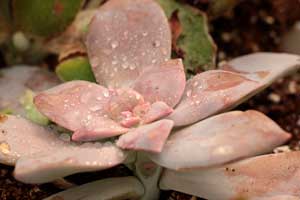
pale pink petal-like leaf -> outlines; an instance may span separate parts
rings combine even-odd
[[[50,88],[58,84],[59,80],[54,75],[47,71],[40,68],[35,67],[23,66],[16,66],[7,68],[1,70],[0,83],[0,91],[1,95],[0,100],[0,111],[3,109],[7,109],[12,110],[15,114],[19,114],[25,117],[24,109],[20,103],[20,99],[25,93],[25,91],[29,89],[35,92]]]
[[[209,167],[223,164],[243,158],[265,153],[270,152],[276,147],[287,141],[291,136],[280,128],[276,123],[260,112],[250,110],[245,112],[237,111],[229,112],[212,117],[183,129],[174,132],[167,141],[161,153],[150,155],[151,159],[158,164],[167,168],[178,170],[196,168]]]
[[[27,183],[43,183],[53,181],[56,179],[76,173],[80,172],[84,172],[101,170],[113,167],[123,162],[126,157],[124,153],[118,148],[114,145],[108,142],[103,144],[99,143],[85,143],[81,145],[67,145],[58,147],[54,150],[45,152],[38,153],[30,157],[22,157],[17,161],[14,173],[15,178],[20,181]]]
[[[120,147],[124,149],[129,149],[147,151],[153,152],[157,153],[161,151],[170,133],[173,126],[173,121],[164,119],[153,123],[141,126],[135,129],[130,130],[129,132],[121,136],[120,137],[116,144]]]
[[[198,196],[203,198],[217,200],[238,199],[257,200],[265,198],[276,199],[277,200],[276,196],[291,196],[300,197],[300,152],[287,152],[289,153],[270,154],[251,158],[216,168],[202,169],[186,172],[175,171],[169,170],[165,170],[160,182],[160,187],[163,189],[170,189]]]
[[[58,200],[62,199],[67,200],[81,200],[85,199],[92,200],[100,200],[125,199],[129,199],[136,200],[142,197],[144,193],[144,189],[142,185],[137,178],[133,177],[123,177],[119,178],[111,178],[100,180],[82,185],[53,195],[43,200],[53,200],[57,199]]]
[[[170,58],[171,52],[171,33],[167,18],[162,9],[154,0],[110,0],[99,9],[90,24],[86,42],[88,53],[94,73],[98,83],[102,84],[109,87],[124,87],[128,86],[138,77],[145,67],[154,64],[158,64]]]
[[[38,183],[51,181],[57,178],[79,172],[106,169],[121,163],[125,160],[126,156],[119,148],[109,143],[102,144],[98,143],[90,144],[88,143],[81,145],[74,144],[70,142],[66,142],[59,138],[58,134],[53,131],[40,126],[20,117],[0,115],[0,162],[5,164],[14,165],[16,164],[15,175],[18,180],[30,183]]]
[[[260,84],[247,78],[242,74],[241,74],[219,70],[211,70],[199,74],[194,77],[188,81],[182,98],[179,104],[174,110],[174,111],[168,118],[174,121],[175,126],[181,126],[193,123],[212,115],[230,108],[234,106],[239,103],[246,98],[255,91],[260,88]],[[170,92],[174,92],[171,89]]]
[[[40,112],[56,123],[70,130],[75,131],[73,138],[75,140],[86,141],[100,139],[119,135],[127,132],[127,128],[123,127],[108,117],[109,109],[109,103],[112,95],[111,91],[99,85],[85,81],[72,81],[60,85],[49,90],[42,92],[35,97],[34,102]]]
[[[148,111],[149,112],[146,112],[142,119],[142,122],[145,124],[147,124],[157,120],[163,118],[167,116],[174,111],[173,110],[173,109],[166,104],[167,103],[160,101],[156,101],[158,102],[153,103],[150,107]]]
[[[152,103],[158,101],[163,101],[169,105],[170,107],[174,107],[179,101],[184,91],[185,86],[186,82],[184,69],[181,58],[174,60],[170,60],[160,64],[161,65],[154,65],[145,69],[132,86],[134,90],[140,93],[145,99],[147,101]]]
[[[245,74],[248,78],[254,80],[258,81],[262,84],[263,88],[268,86],[275,80],[295,70],[299,69],[300,65],[300,56],[291,54],[279,53],[269,53],[264,52],[260,53],[256,53],[238,57],[221,66],[221,69],[226,70],[232,71]]]
[[[57,136],[54,132],[20,117],[18,117],[11,115],[0,115],[0,163],[11,165],[15,165],[16,161],[21,157],[28,157],[42,151],[47,151],[51,152],[58,146],[63,145],[63,141],[59,140]]]

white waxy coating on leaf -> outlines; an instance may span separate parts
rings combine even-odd
[[[245,112],[237,111],[229,112],[212,117],[175,132],[168,139],[161,153],[150,155],[150,158],[158,164],[167,168],[177,170],[208,167],[219,165],[243,158],[265,153],[270,152],[276,147],[287,141],[292,136],[283,130],[273,121],[263,114],[256,111],[249,110]]]
[[[81,145],[62,141],[55,132],[33,123],[20,117],[12,116],[7,116],[1,115],[0,130],[0,162],[5,164],[14,165],[16,164],[14,175],[18,180],[29,183],[39,183],[52,181],[57,178],[80,172],[99,170],[109,168],[121,163],[125,160],[126,156],[121,150],[111,143],[93,143],[95,144],[88,143]]]
[[[16,66],[12,67],[1,69],[0,74],[0,91],[1,95],[0,100],[0,111],[4,109],[8,109],[12,111],[16,114],[20,114],[25,116],[24,109],[20,103],[20,99],[25,93],[25,91],[29,89],[35,92],[50,88],[58,84],[59,80],[54,75],[47,71],[40,68],[35,67],[23,66]]]
[[[140,199],[144,193],[144,189],[142,184],[134,177],[124,177],[120,178],[111,178],[100,180],[82,185],[53,195],[43,200],[52,200],[56,199],[65,200],[97,200],[126,199]]]
[[[90,24],[87,36],[86,43],[90,60],[97,82],[109,87],[125,87],[130,85],[140,74],[144,68],[154,64],[158,64],[170,58],[171,52],[171,33],[167,18],[162,9],[154,0],[110,0],[99,9]]]
[[[174,190],[186,193],[208,199],[216,200],[233,199],[262,200],[281,200],[280,196],[289,196],[294,200],[293,196],[300,197],[300,152],[287,152],[289,153],[270,154],[247,159],[220,167],[205,169],[200,169],[187,172],[174,171],[170,170],[165,170],[160,182],[161,189]]]

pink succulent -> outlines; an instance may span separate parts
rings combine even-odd
[[[40,183],[54,180],[74,173],[106,169],[125,162],[132,150],[139,152],[136,166],[142,165],[142,168],[157,168],[154,180],[158,180],[160,171],[157,165],[166,168],[160,181],[160,188],[165,189],[172,189],[210,199],[271,199],[275,196],[300,196],[299,186],[287,187],[300,181],[291,175],[299,176],[300,153],[290,153],[252,157],[270,152],[276,147],[284,143],[290,138],[290,134],[281,129],[277,124],[260,112],[251,110],[225,112],[262,90],[278,78],[300,66],[300,57],[295,55],[272,53],[257,53],[236,58],[220,68],[198,74],[187,81],[181,59],[171,59],[171,33],[167,19],[159,5],[152,0],[110,0],[99,9],[91,22],[86,40],[86,45],[90,61],[98,84],[85,81],[70,81],[40,93],[36,96],[34,102],[39,111],[57,124],[73,132],[71,141],[62,141],[58,139],[58,134],[21,118],[13,116],[2,117],[0,129],[9,134],[0,134],[0,150],[0,160],[5,163],[15,165],[15,177],[19,180],[30,183]],[[124,190],[131,191],[139,197],[145,193],[144,199],[153,199],[153,188],[145,186],[148,178],[138,175],[147,190],[143,192],[140,185],[134,178],[109,180],[107,184],[112,185],[119,183],[125,187],[127,182],[132,187]],[[84,186],[91,194],[99,192],[95,187],[101,185],[107,187],[102,180],[94,185]],[[72,190],[59,194],[72,199],[77,190]],[[107,197],[116,195],[119,191],[116,187],[107,190]],[[155,181],[151,187],[157,186]]]

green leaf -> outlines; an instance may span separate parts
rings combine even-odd
[[[41,36],[48,36],[62,32],[73,20],[75,16],[79,10],[82,4],[83,0],[13,0],[13,6],[14,22],[17,27],[26,32]]]
[[[25,95],[20,99],[20,103],[21,103],[25,110],[26,118],[30,120],[35,123],[39,124],[40,125],[48,125],[50,121],[49,120],[48,118],[47,118],[38,111],[33,102],[34,94],[31,90],[27,90],[25,93]]]
[[[206,15],[199,10],[195,8],[188,5],[182,4],[174,0],[157,0],[165,11],[166,14],[170,21],[173,35],[173,49],[175,53],[174,57],[182,57],[183,59],[186,70],[196,72],[200,70],[207,70],[216,68],[215,61],[216,47],[208,31],[208,27]]]
[[[84,80],[94,82],[96,82],[95,79],[94,75],[91,69],[91,65],[86,57],[78,56],[80,57],[76,57],[68,59],[59,64],[56,69],[56,73],[61,80],[65,81],[80,80]]]

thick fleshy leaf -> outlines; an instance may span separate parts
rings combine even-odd
[[[182,98],[180,102],[173,112],[168,118],[174,121],[176,126],[181,126],[193,123],[212,115],[230,108],[242,101],[243,99],[248,97],[252,92],[260,88],[260,84],[257,82],[249,79],[242,74],[241,74],[219,70],[211,70],[199,74],[194,77],[188,81]]]
[[[56,67],[56,73],[61,80],[65,81],[80,80],[84,80],[88,81],[95,82],[95,78],[91,69],[91,67],[87,58],[82,56],[77,56],[79,57],[73,57],[62,62]]]
[[[274,195],[274,196],[262,198],[251,198],[254,200],[300,200],[300,197],[287,195]]]
[[[158,101],[163,101],[167,103],[170,107],[174,107],[179,101],[184,91],[185,86],[186,82],[183,66],[181,59],[174,60],[170,60],[155,66],[150,67],[146,68],[134,83],[132,87],[144,97],[146,101],[148,101],[152,103]]]
[[[124,177],[120,178],[112,178],[100,180],[82,185],[77,187],[73,188],[67,190],[51,196],[43,200],[81,200],[85,199],[92,200],[99,200],[126,199],[137,200],[141,198],[144,193],[144,189],[142,184],[134,177]]]
[[[226,163],[237,160],[242,158],[249,157],[264,153],[270,152],[276,147],[287,141],[291,136],[280,128],[277,124],[263,114],[252,110],[244,112],[238,111],[234,111],[222,114],[212,117],[183,129],[174,132],[169,138],[160,154],[154,154],[150,156],[151,159],[160,165],[172,169],[177,170],[194,168],[209,167]]]
[[[291,54],[279,53],[268,53],[264,52],[262,53],[256,53],[243,56],[234,59],[230,61],[226,64],[220,67],[222,68],[220,69],[227,70],[242,73],[244,73],[248,78],[257,81],[261,83],[263,87],[267,87],[269,85],[275,80],[283,76],[292,71],[299,69],[300,65],[300,56]]]
[[[14,173],[15,178],[20,181],[27,183],[43,183],[53,181],[56,179],[76,173],[80,172],[84,172],[101,170],[113,167],[121,163],[125,160],[125,154],[118,148],[114,145],[109,142],[104,144],[98,143],[87,143],[80,145],[72,145],[56,146],[56,148],[49,152],[43,151],[34,155],[30,157],[22,157],[17,161]]]
[[[163,119],[163,120],[158,121],[150,124],[141,126],[135,129],[130,130],[129,132],[121,136],[120,137],[116,144],[120,147],[124,149],[129,149],[147,151],[158,153],[161,152],[164,145],[170,133],[174,123],[170,120]]]
[[[267,199],[278,200],[277,196],[291,196],[300,197],[300,172],[299,168],[300,162],[300,152],[287,152],[289,153],[284,153],[265,155],[247,159],[217,168],[212,168],[204,170],[198,170],[187,172],[183,172],[168,170],[165,171],[161,179],[160,186],[163,189],[170,189],[194,195],[208,199],[218,200],[231,199],[238,199],[257,200],[266,198]]]
[[[111,91],[97,84],[85,81],[73,81],[62,84],[39,94],[35,98],[35,104],[39,110],[41,112],[53,121],[67,129],[75,131],[72,139],[76,141],[86,141],[115,136],[127,132],[127,128],[123,127],[108,117],[109,103],[112,95]]]
[[[23,66],[16,66],[8,68],[2,69],[0,72],[0,91],[1,95],[0,100],[0,111],[5,109],[9,109],[15,114],[20,114],[25,116],[25,111],[20,103],[20,99],[25,93],[25,91],[29,89],[33,91],[40,91],[54,86],[58,84],[59,80],[55,76],[55,75],[40,68],[35,67]]]
[[[124,87],[128,86],[138,77],[145,67],[155,64],[159,64],[169,58],[171,53],[171,35],[168,21],[163,11],[157,3],[153,0],[110,0],[100,8],[95,16],[92,20],[90,25],[86,43],[90,60],[97,82],[109,87]]]
[[[161,101],[157,101],[151,105],[150,106],[146,113],[142,116],[142,120],[143,124],[147,124],[157,120],[163,118],[167,116],[174,111],[173,110],[173,109],[166,104],[166,103]]]
[[[101,144],[99,143],[78,145],[62,140],[55,132],[33,123],[25,119],[14,116],[7,116],[1,115],[0,120],[0,162],[9,165],[16,165],[15,175],[18,180],[30,183],[39,183],[53,180],[57,178],[75,173],[108,168],[119,164],[125,160],[126,156],[119,148],[109,143]]]

